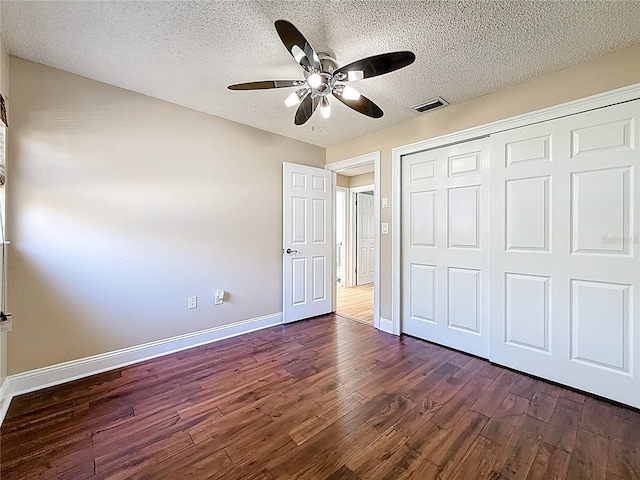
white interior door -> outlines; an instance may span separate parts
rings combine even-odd
[[[284,322],[290,322],[331,312],[332,244],[334,238],[332,234],[331,172],[327,170],[283,162],[283,318]]]
[[[402,332],[484,357],[488,357],[488,275],[488,204],[486,180],[488,163],[488,138],[404,156],[402,163]]]
[[[639,241],[639,169],[640,101],[634,101],[492,135],[491,210],[491,360],[536,375],[631,405],[640,407],[640,265],[638,257]]]
[[[362,192],[356,194],[357,243],[356,277],[356,284],[361,285],[373,283],[374,279],[375,253],[375,223],[374,194]]]

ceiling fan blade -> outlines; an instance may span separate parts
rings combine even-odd
[[[391,72],[407,66],[415,61],[415,54],[409,51],[399,51],[372,56],[362,59],[337,69],[334,74],[340,81],[350,81],[373,77]]]
[[[296,112],[295,119],[295,125],[302,125],[308,121],[311,117],[318,106],[319,100],[310,93],[308,93],[303,99],[300,104]]]
[[[310,73],[319,72],[321,69],[319,57],[313,48],[295,26],[286,20],[276,20],[275,27],[283,43],[287,49],[304,70]]]
[[[270,80],[268,81],[260,81],[241,83],[227,86],[227,88],[231,90],[256,90],[267,89],[280,88],[295,87],[300,86],[305,84],[305,80]]]
[[[347,106],[364,115],[374,118],[381,118],[383,115],[383,111],[372,101],[361,94],[358,99],[348,99],[334,90],[333,96]]]

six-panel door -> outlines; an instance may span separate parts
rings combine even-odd
[[[357,234],[357,260],[356,285],[362,285],[374,282],[375,256],[375,223],[374,196],[369,193],[357,193],[357,206],[356,210]]]
[[[333,239],[331,225],[331,171],[290,163],[283,163],[283,242],[283,320],[289,322],[327,313],[331,311],[332,245]]]
[[[640,406],[640,320],[638,306],[640,267],[638,256],[639,223],[638,170],[640,159],[637,142],[639,102],[635,101],[491,135],[491,332],[490,357],[492,361],[631,405]]]
[[[484,357],[488,357],[487,291],[488,211],[486,176],[488,153],[488,141],[484,139],[404,156],[402,163],[402,332]]]

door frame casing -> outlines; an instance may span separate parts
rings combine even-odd
[[[333,216],[334,220],[334,232],[336,232],[336,240],[337,238],[337,202],[335,198],[338,193],[344,193],[344,210],[343,214],[344,226],[343,230],[344,240],[342,252],[343,252],[342,273],[341,285],[344,286],[350,281],[350,274],[347,268],[348,262],[347,248],[349,248],[350,242],[350,210],[349,206],[350,198],[350,189],[347,187],[336,186],[334,192],[334,212]],[[336,281],[337,279],[337,269],[336,271]],[[334,247],[335,249],[337,246],[337,242]],[[337,249],[336,251],[336,258],[337,256]]]
[[[387,328],[381,328],[380,315],[380,265],[381,261],[380,242],[380,161],[381,154],[380,151],[375,151],[367,154],[332,163],[325,165],[325,169],[329,170],[333,172],[333,185],[335,191],[336,183],[336,177],[339,172],[356,167],[370,164],[374,164],[374,182],[373,186],[374,196],[375,238],[375,246],[376,252],[375,256],[374,289],[374,327],[391,333]],[[336,310],[337,289],[336,284],[337,283],[336,276],[335,239],[334,237],[333,258],[333,292],[332,299],[333,311]],[[335,210],[333,210],[333,217],[335,225]]]
[[[391,196],[392,210],[391,240],[392,244],[392,303],[391,334],[400,335],[401,331],[401,310],[402,306],[401,285],[401,220],[402,216],[401,195],[402,170],[401,165],[403,156],[485,137],[496,133],[587,111],[597,109],[640,98],[640,82],[629,86],[583,98],[501,120],[392,149],[392,192]]]

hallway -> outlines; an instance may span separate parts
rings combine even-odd
[[[374,315],[374,284],[371,283],[354,287],[337,287],[337,305],[336,314],[360,321],[368,324],[373,325]]]

